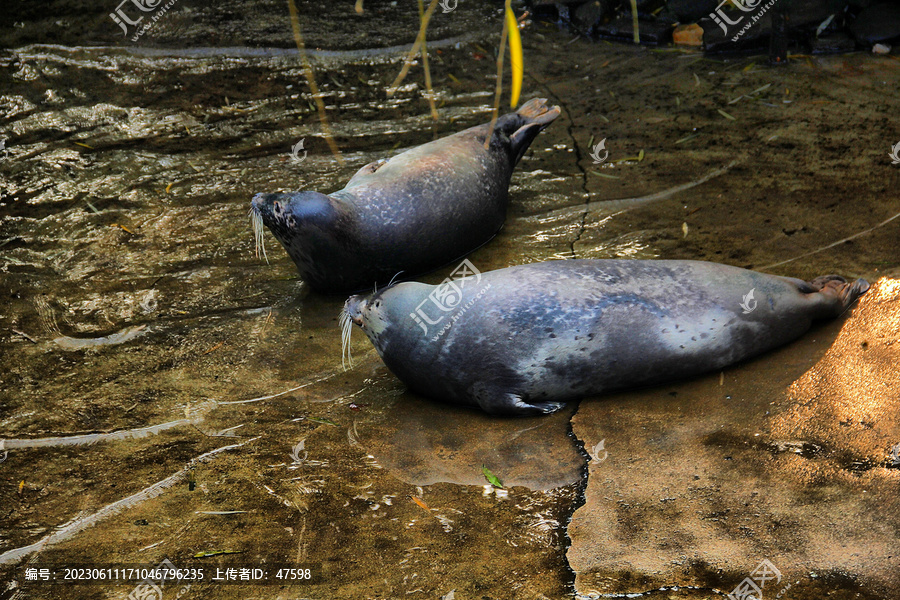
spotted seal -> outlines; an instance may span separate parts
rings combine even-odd
[[[504,225],[511,172],[537,135],[561,114],[558,106],[549,107],[545,99],[537,98],[526,103],[516,112],[499,117],[492,130],[489,122],[416,147],[386,160],[373,162],[361,168],[343,189],[328,195],[313,191],[257,194],[251,201],[251,213],[259,245],[264,223],[292,257],[303,280],[319,292],[334,293],[355,291],[386,283],[401,271],[408,278],[452,262],[488,241]],[[490,131],[490,144],[484,144]]]
[[[804,334],[814,320],[837,317],[868,289],[868,283],[860,279],[850,283],[834,274],[807,282],[710,262],[671,260],[561,260],[517,266],[481,274],[473,270],[461,279],[448,279],[438,286],[412,282],[397,284],[371,294],[349,297],[342,313],[345,341],[352,323],[361,326],[390,370],[415,392],[435,399],[478,406],[490,413],[522,415],[553,412],[565,402],[614,390],[670,381],[721,368],[780,346]]]

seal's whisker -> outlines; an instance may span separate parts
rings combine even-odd
[[[261,249],[262,255],[268,265],[269,264],[264,243],[264,225],[260,212],[252,207],[249,214],[250,218],[255,240],[256,257],[259,258]]]
[[[342,369],[347,370],[347,364],[353,369],[353,363],[350,344],[353,324],[349,312],[346,307],[342,308],[339,319],[339,325],[341,329],[342,353]]]
[[[395,274],[389,282],[386,288],[390,288],[393,285],[395,281],[404,271],[401,270]]]

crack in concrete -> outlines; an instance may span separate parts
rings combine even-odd
[[[579,229],[574,239],[569,241],[569,248],[572,258],[578,258],[575,248],[575,244],[579,241],[586,227],[586,219],[589,211],[590,197],[590,193],[587,186],[588,173],[581,163],[583,155],[574,134],[574,123],[571,118],[571,113],[567,104],[560,96],[555,93],[550,85],[531,75],[528,76],[547,91],[547,95],[553,98],[553,102],[561,106],[567,120],[566,130],[572,143],[575,156],[575,166],[581,173],[581,187],[584,193],[584,199],[585,208],[580,220]]]
[[[568,533],[568,529],[576,512],[586,503],[586,493],[589,476],[589,465],[592,457],[585,447],[584,441],[577,436],[574,431],[573,420],[580,410],[580,402],[568,421],[567,436],[571,439],[574,446],[584,459],[580,477],[577,483],[578,487],[571,509],[565,522],[561,524],[562,534],[564,545],[563,560],[570,573],[570,580],[573,593],[577,574],[568,559],[568,552],[572,545],[572,541]]]
[[[567,130],[572,141],[576,160],[576,166],[582,174],[582,181],[581,186],[584,193],[584,209],[581,215],[578,231],[574,238],[569,244],[571,253],[573,258],[577,258],[577,254],[575,249],[575,245],[581,238],[586,228],[586,221],[589,210],[590,198],[590,193],[587,186],[588,172],[582,165],[583,156],[575,138],[573,130],[573,123],[570,118]]]

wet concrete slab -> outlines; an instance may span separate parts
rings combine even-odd
[[[371,4],[360,18],[349,4],[299,3],[304,33],[343,163],[330,154],[293,43],[286,2],[179,3],[137,43],[126,41],[108,14],[115,6],[62,1],[13,7],[21,26],[1,33],[0,98],[0,401],[0,436],[8,443],[0,475],[0,598],[125,598],[124,586],[23,587],[23,568],[39,562],[153,563],[168,559],[180,567],[270,564],[312,565],[320,575],[314,583],[266,587],[195,584],[189,598],[271,598],[571,598],[573,576],[566,563],[566,524],[579,499],[581,464],[564,412],[543,420],[496,420],[409,395],[358,334],[352,342],[357,367],[343,372],[337,314],[344,299],[311,295],[283,250],[268,237],[268,261],[256,256],[246,216],[251,195],[263,191],[340,188],[362,165],[490,118],[500,6],[462,2],[451,14],[438,13],[428,36],[439,121],[432,120],[419,64],[397,95],[385,97],[418,25],[414,3]],[[547,97],[564,108],[560,119],[540,135],[513,175],[507,224],[497,237],[469,257],[481,271],[541,260],[591,257],[703,259],[756,268],[796,259],[769,271],[807,278],[835,271],[849,277],[898,277],[897,237],[900,173],[886,155],[900,134],[890,117],[900,76],[900,61],[863,55],[795,60],[780,70],[767,68],[759,56],[710,61],[698,55],[577,41],[550,23],[530,23],[523,30],[527,67],[522,98]],[[784,395],[840,341],[842,322],[828,324],[784,350],[729,370],[720,389],[717,377],[582,402],[574,424],[596,455],[587,501],[570,529],[578,590],[631,590],[695,581],[701,598],[732,590],[766,555],[803,592],[891,599],[878,553],[898,511],[882,493],[896,470],[878,466],[893,441],[878,428],[897,406],[829,396],[838,366],[852,367],[865,391],[876,380],[890,398],[894,363],[850,361],[861,348],[837,345],[831,365],[788,401]],[[846,576],[826,565],[859,541],[845,530],[855,522],[880,527]],[[671,566],[699,544],[710,566]],[[594,165],[590,145],[606,137],[610,161]],[[505,490],[486,487],[482,464],[504,481]],[[299,164],[289,152],[302,138],[309,155]],[[877,287],[852,314],[851,325],[875,297]],[[597,495],[604,476],[621,486]],[[421,278],[440,283],[453,266]],[[814,428],[834,416],[849,424]],[[880,406],[887,412],[880,422],[866,415]],[[834,415],[816,413],[830,397]],[[239,554],[201,557],[195,554],[225,550]],[[600,505],[605,518],[586,519]]]
[[[765,577],[764,597],[772,597],[789,585],[788,598],[848,597],[889,598],[900,596],[900,471],[896,455],[900,448],[900,350],[896,344],[900,315],[900,280],[882,277],[845,318],[816,328],[794,344],[744,364],[689,382],[583,401],[573,420],[573,431],[589,450],[602,443],[591,455],[584,506],[576,510],[568,530],[572,544],[566,555],[576,575],[575,588],[580,597],[642,593],[674,585],[682,589],[674,597],[706,598],[713,591],[731,593],[766,560],[780,572],[778,578]]]

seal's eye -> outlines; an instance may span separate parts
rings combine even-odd
[[[373,303],[373,307],[376,308],[380,307],[381,303],[381,299],[377,300]]]
[[[281,206],[279,201],[274,201],[273,203],[273,207],[276,212],[280,212],[281,210]]]

